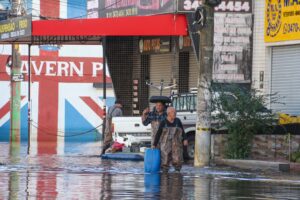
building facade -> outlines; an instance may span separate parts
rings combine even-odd
[[[89,142],[101,140],[103,113],[103,89],[102,85],[103,75],[103,65],[102,61],[103,51],[99,40],[99,45],[47,45],[31,46],[31,81],[31,100],[28,99],[28,71],[29,67],[28,62],[28,45],[21,45],[21,56],[22,60],[21,71],[25,78],[21,85],[21,138],[22,142],[26,142],[31,141],[31,153],[55,153],[62,154],[68,150],[68,142]],[[33,20],[77,18],[86,17],[86,1],[78,0],[60,1],[32,0],[30,6],[27,7],[28,13],[32,14]],[[11,52],[11,45],[1,45],[0,64],[0,141],[9,141],[10,127],[10,67],[7,61]],[[110,76],[106,77],[108,83],[107,94],[107,105],[108,107],[114,104],[115,96]],[[31,133],[29,139],[28,128],[28,104],[31,108],[30,122],[31,120]],[[44,148],[38,144],[51,141],[53,145],[49,148]]]
[[[253,59],[252,84],[254,88],[259,89],[265,94],[270,94],[275,95],[278,100],[274,102],[275,98],[270,98],[270,107],[274,112],[290,114],[291,115],[300,115],[300,78],[299,80],[300,70],[299,66],[300,60],[300,14],[299,16],[300,10],[299,1],[286,1],[282,0],[278,1],[269,1],[254,1],[254,15],[253,48]]]
[[[184,93],[198,86],[198,77],[200,66],[197,57],[199,53],[199,30],[191,28],[193,21],[193,14],[198,6],[201,5],[201,1],[196,0],[184,1],[166,1],[162,4],[155,4],[159,1],[145,1],[141,0],[131,1],[101,1],[98,5],[96,1],[90,0],[90,9],[88,15],[103,18],[140,16],[147,15],[157,15],[167,13],[174,14],[174,19],[178,13],[185,14],[190,25],[187,29],[189,29],[189,36],[179,36],[161,37],[156,35],[147,37],[108,37],[108,46],[107,57],[113,83],[115,87],[117,98],[121,98],[125,103],[125,115],[140,115],[144,108],[150,105],[148,101],[151,96],[160,94],[159,90],[153,88],[146,85],[147,81],[152,83],[158,87],[163,80],[164,86],[177,85],[171,89],[164,90],[162,94],[168,96],[174,92]],[[252,51],[252,30],[253,26],[252,13],[252,0],[231,1],[225,0],[215,9],[215,26],[213,80],[218,83],[237,83],[250,85],[251,81]],[[94,15],[97,5],[99,9],[98,15]]]

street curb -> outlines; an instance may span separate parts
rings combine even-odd
[[[287,162],[274,162],[270,161],[250,160],[244,160],[226,159],[215,159],[214,162],[217,165],[223,165],[242,169],[253,170],[273,171],[288,172],[291,170],[291,167],[289,163]]]

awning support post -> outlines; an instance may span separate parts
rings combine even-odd
[[[102,134],[102,141],[104,141],[104,134],[106,126],[106,88],[107,90],[106,85],[106,37],[104,36],[102,40],[103,58],[103,117]]]
[[[30,153],[30,149],[31,133],[31,44],[29,44],[28,47],[28,145],[27,150],[28,154]]]

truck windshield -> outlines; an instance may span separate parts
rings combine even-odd
[[[181,94],[183,95],[173,96],[172,99],[172,105],[176,110],[177,112],[186,111],[196,111],[196,94]]]

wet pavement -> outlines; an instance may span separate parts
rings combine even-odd
[[[0,200],[5,199],[123,199],[205,199],[300,199],[300,174],[294,174],[263,172],[255,172],[239,171],[228,168],[207,168],[201,169],[188,165],[184,166],[181,175],[171,171],[168,175],[160,174],[154,175],[144,174],[143,169],[143,162],[116,161],[102,160],[99,156],[101,148],[99,143],[81,144],[76,143],[68,144],[70,148],[66,151],[64,155],[27,155],[27,144],[22,144],[20,148],[16,147],[12,149],[8,143],[0,143]]]

